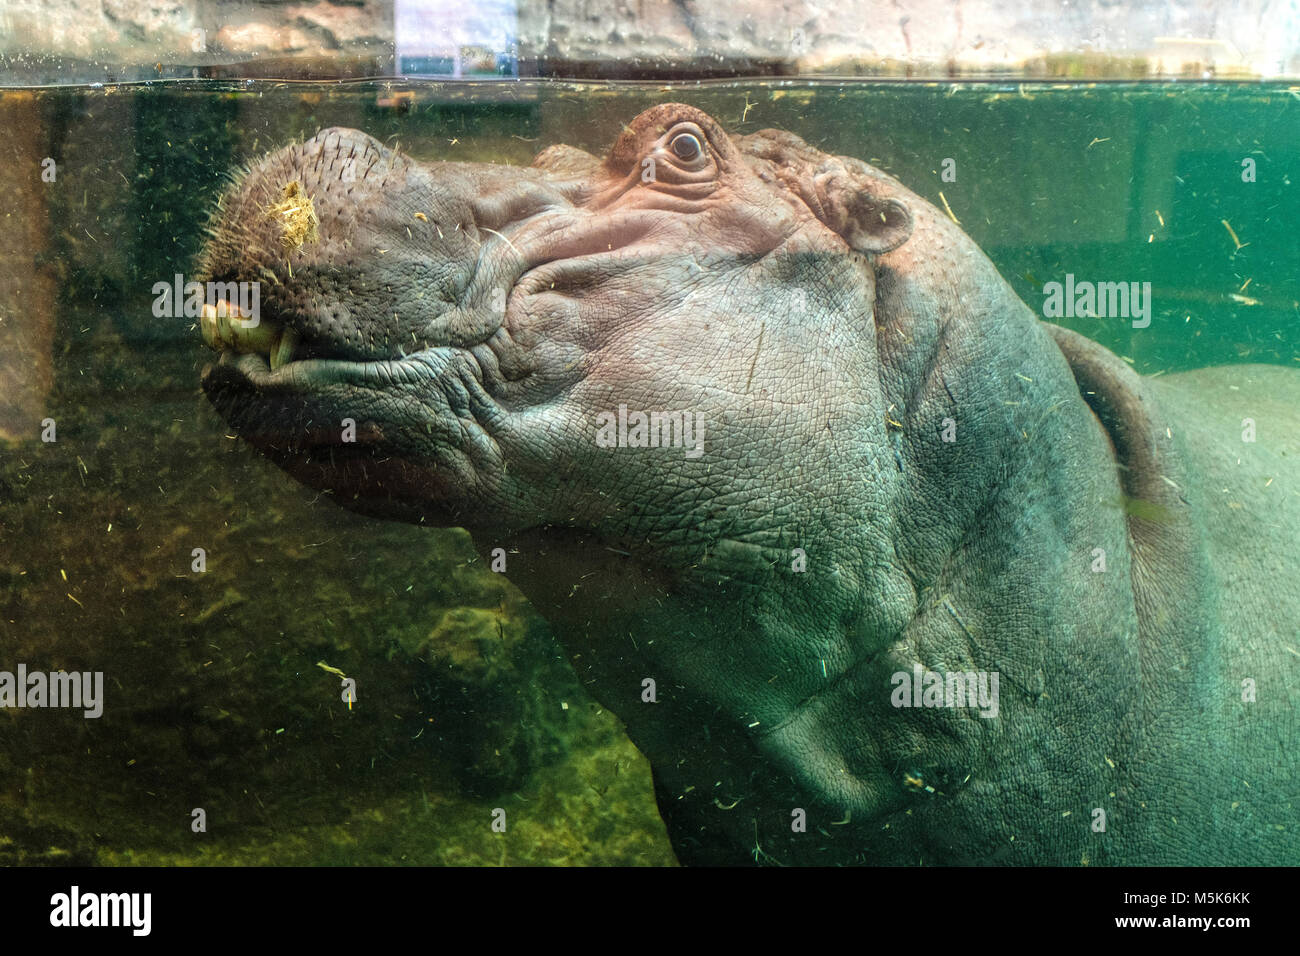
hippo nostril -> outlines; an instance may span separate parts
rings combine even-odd
[[[699,141],[692,133],[682,133],[671,139],[670,148],[676,157],[685,162],[692,162],[702,155],[703,148]]]

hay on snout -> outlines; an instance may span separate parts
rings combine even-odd
[[[280,223],[282,230],[280,241],[286,252],[293,252],[306,243],[317,241],[319,223],[312,200],[302,188],[298,181],[294,180],[284,186],[282,200],[266,205],[266,215]]]

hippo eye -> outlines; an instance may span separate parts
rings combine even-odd
[[[674,137],[669,144],[669,148],[678,159],[688,163],[697,160],[703,153],[703,148],[697,137],[690,133],[683,132]]]

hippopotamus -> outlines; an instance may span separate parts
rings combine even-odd
[[[667,102],[629,121],[603,158],[563,144],[546,147],[529,166],[417,161],[356,130],[333,128],[264,156],[231,185],[216,209],[200,265],[204,281],[261,283],[256,317],[225,302],[205,306],[203,334],[221,356],[203,372],[203,389],[229,426],[287,471],[345,508],[389,519],[465,528],[549,622],[587,689],[618,716],[651,765],[657,802],[680,861],[717,864],[1276,864],[1300,861],[1297,698],[1300,612],[1300,371],[1251,364],[1145,378],[1091,339],[1040,320],[954,220],[890,176],[856,158],[826,154],[780,129],[735,136],[693,106]]]

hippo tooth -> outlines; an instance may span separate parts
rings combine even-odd
[[[292,360],[292,356],[298,341],[298,336],[293,329],[285,328],[281,334],[278,343],[270,350],[270,368],[275,370]]]
[[[229,346],[240,352],[270,353],[278,343],[281,329],[277,324],[261,320],[251,328],[245,325],[246,320],[235,317],[223,319],[219,318],[218,322],[225,322],[230,331],[230,337],[226,340]]]
[[[203,304],[200,315],[200,325],[203,337],[208,346],[216,350],[228,348],[238,352],[271,352],[280,342],[280,328],[276,323],[261,321],[250,327],[247,319],[242,318],[237,307],[221,302],[214,304]]]
[[[210,349],[219,350],[222,346],[219,331],[217,325],[217,310],[213,305],[203,304],[200,314],[200,329],[205,343]]]

